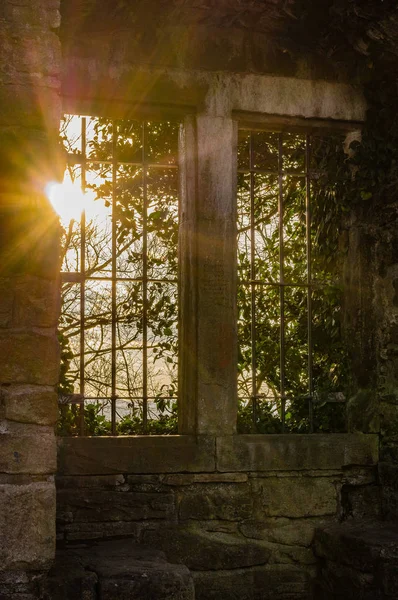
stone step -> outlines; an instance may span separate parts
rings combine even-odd
[[[58,550],[55,563],[41,587],[41,600],[132,600],[194,600],[195,596],[193,580],[187,567],[168,563],[163,552],[137,544],[129,539],[118,540],[77,545]]]
[[[396,600],[398,596],[398,523],[369,521],[345,523],[318,529],[315,534],[314,543],[314,551],[318,559],[318,574],[315,597],[320,600]]]

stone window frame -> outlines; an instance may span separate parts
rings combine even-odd
[[[141,119],[178,117],[181,121],[179,168],[180,178],[180,298],[179,419],[179,435],[224,436],[236,433],[237,403],[236,363],[237,349],[236,316],[236,204],[238,127],[255,128],[277,131],[286,129],[309,132],[316,130],[352,132],[359,129],[364,119],[366,105],[360,90],[345,84],[267,76],[147,69],[140,70],[135,79],[137,89],[129,92],[129,101],[64,98],[63,112],[71,114],[88,114],[117,119]]]

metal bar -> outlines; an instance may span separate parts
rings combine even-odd
[[[118,394],[117,399],[120,400],[126,401],[133,400],[142,400],[144,396],[119,396]],[[156,400],[160,398],[162,399],[169,400],[173,400],[171,399],[177,400],[177,396],[147,396],[148,401],[149,400]],[[110,396],[87,396],[86,395],[85,400],[110,400],[113,398]]]
[[[61,278],[63,282],[69,282],[73,283],[76,282],[80,282],[81,278],[79,273],[61,272]],[[178,284],[178,280],[169,279],[165,279],[147,278],[147,282],[162,283],[169,283]],[[85,280],[96,281],[112,281],[112,277],[96,276],[85,276]],[[116,281],[140,282],[144,281],[142,277],[137,278],[123,277],[116,277]]]
[[[244,168],[238,168],[237,173],[248,174],[252,172],[256,174],[272,175],[276,176],[280,175],[293,176],[299,178],[305,178],[306,175],[305,172],[288,171],[284,171],[283,169],[276,171],[272,169],[268,169],[254,168],[249,170]]]
[[[86,217],[84,209],[81,215],[80,232],[81,230],[80,251],[80,269],[81,273],[80,288],[80,360],[79,364],[80,374],[79,391],[83,399],[79,406],[79,434],[83,437],[85,432],[84,411],[85,377],[85,289],[86,285],[85,278],[85,265],[86,243]],[[86,118],[82,116],[81,125],[81,141],[82,159],[81,168],[81,188],[83,193],[85,193],[86,187]]]
[[[112,120],[112,211],[112,275],[111,324],[111,425],[112,435],[116,436],[116,372],[117,318],[116,287],[116,273],[117,241],[116,202],[116,191],[117,169],[116,155],[117,141],[116,123]]]
[[[145,121],[142,125],[142,153],[143,191],[143,276],[142,280],[143,294],[143,380],[143,431],[145,434],[147,430],[148,410],[148,350],[147,348],[148,334],[147,330],[148,326],[147,320],[148,314],[148,282],[147,278],[148,270],[148,258],[147,254],[148,250],[147,227],[147,174],[146,151],[147,134]]]
[[[267,287],[267,286],[272,287],[278,287],[282,286],[283,287],[308,288],[308,283],[296,283],[286,282],[282,283],[278,282],[266,282],[259,280],[247,280],[245,281],[239,281],[240,284],[245,285],[252,285],[253,283],[257,285]],[[329,287],[332,285],[338,285],[337,283],[333,284],[328,284],[313,282],[311,286],[313,288],[317,287],[318,288],[322,288]]]
[[[307,261],[307,316],[308,322],[307,326],[308,332],[308,378],[309,400],[309,425],[310,433],[313,433],[314,429],[313,404],[313,350],[312,327],[312,254],[311,231],[311,190],[310,167],[310,137],[307,133],[306,138],[306,154],[305,158],[306,178],[306,239]]]
[[[285,399],[285,308],[284,275],[284,216],[283,193],[283,175],[282,171],[283,163],[283,141],[282,134],[278,135],[278,185],[279,189],[278,200],[279,228],[279,265],[280,283],[279,287],[280,305],[280,386],[282,433],[285,428],[286,400]]]
[[[163,168],[178,169],[178,165],[171,163],[166,164],[158,163],[151,163],[150,161],[146,164],[152,168]],[[91,165],[110,165],[114,164],[112,160],[99,160],[91,159],[87,162]],[[142,167],[142,162],[117,161],[117,164],[121,166],[131,166]],[[68,158],[67,162],[72,165],[77,165],[81,163],[81,159],[75,155],[71,154]]]
[[[256,273],[255,264],[255,245],[256,241],[255,236],[255,176],[253,171],[254,161],[253,134],[251,132],[250,137],[250,238],[251,242],[250,249],[250,262],[251,284],[251,367],[252,399],[251,397],[253,429],[255,433],[257,430],[257,386],[256,367],[257,363],[256,348],[256,300],[255,295],[256,287],[254,282]]]

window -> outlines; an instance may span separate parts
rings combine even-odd
[[[239,135],[238,160],[238,339],[239,346],[238,375],[239,418],[238,430],[248,432],[306,432],[332,430],[339,431],[344,428],[343,411],[336,403],[343,399],[342,389],[345,384],[344,348],[340,335],[340,287],[338,283],[338,235],[340,214],[333,188],[326,185],[321,163],[332,143],[331,139],[294,133],[257,132],[241,130]],[[341,137],[335,142],[341,146]]]
[[[61,374],[61,395],[66,403],[61,409],[60,434],[99,434],[170,432],[176,429],[178,338],[178,122],[145,122],[77,116],[65,116],[60,132],[69,156],[63,185],[53,188],[50,195],[55,204],[61,194],[66,212],[63,217],[62,314],[60,322],[60,335],[62,355]]]

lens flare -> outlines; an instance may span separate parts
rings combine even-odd
[[[52,182],[48,183],[45,189],[45,192],[51,204],[65,226],[73,220],[79,221],[82,213],[86,208],[87,200],[79,184],[70,180],[70,179],[65,178],[62,183]]]

